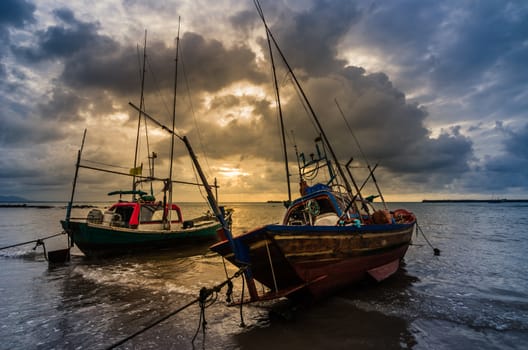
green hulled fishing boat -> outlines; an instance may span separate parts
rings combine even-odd
[[[69,236],[72,244],[76,245],[87,257],[104,256],[135,252],[142,252],[153,249],[168,249],[192,246],[201,242],[209,242],[217,240],[217,230],[222,226],[229,225],[231,213],[215,206],[214,215],[209,213],[190,219],[184,219],[181,208],[173,202],[173,184],[177,183],[205,187],[209,194],[213,192],[202,175],[202,183],[194,183],[173,180],[172,173],[175,136],[184,142],[194,163],[195,169],[200,167],[189,143],[186,137],[182,137],[174,133],[176,96],[176,84],[174,92],[174,104],[172,129],[164,126],[145,112],[143,102],[143,91],[146,53],[144,53],[142,86],[141,91],[140,106],[130,105],[139,112],[137,137],[133,168],[127,173],[85,165],[81,160],[82,152],[86,135],[86,129],[84,134],[81,147],[78,154],[72,192],[65,219],[60,223]],[[92,209],[84,218],[72,218],[71,214],[79,168],[94,170],[132,177],[132,189],[128,191],[113,191],[108,195],[119,195],[119,200],[109,207]],[[141,120],[152,122],[172,135],[170,157],[169,178],[157,178],[154,174],[154,161],[157,157],[156,153],[149,154],[149,173],[146,177],[142,175],[143,164],[139,165],[138,148]],[[156,200],[153,193],[153,184],[162,182],[162,200]],[[138,188],[146,183],[150,183],[150,194]],[[131,195],[130,201],[122,200],[122,195]],[[176,48],[176,57],[179,55]]]

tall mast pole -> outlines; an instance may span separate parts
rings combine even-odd
[[[69,225],[74,198],[75,193],[78,174],[78,172],[80,165],[81,157],[84,146],[85,139],[87,130],[85,129],[83,134],[81,146],[79,150],[78,151],[76,165],[75,173],[72,188],[71,196],[67,208],[65,220],[68,225]]]
[[[284,125],[281,103],[278,83],[277,80],[276,71],[271,43],[268,31],[266,31],[267,40],[272,68],[273,74],[275,91],[280,123],[280,128],[281,132],[283,149],[286,175],[288,194],[288,206],[291,202],[291,194],[290,175],[288,163],[287,147],[286,143]]]
[[[238,261],[249,265],[249,249],[247,245],[241,242],[234,240],[228,223],[225,219],[224,214],[220,208],[204,173],[187,137],[177,135],[174,130],[171,130],[146,113],[140,110],[141,113],[159,126],[164,130],[170,133],[181,140],[185,145],[196,169],[207,194],[207,199],[209,204],[215,215],[221,224],[225,234],[230,243],[235,256]],[[244,271],[250,292],[253,298],[258,297],[251,270],[249,268]],[[134,106],[133,104],[129,103],[134,109],[138,110],[138,107]]]
[[[138,118],[138,122],[136,142],[135,149],[134,162],[132,184],[132,188],[133,192],[132,196],[132,200],[134,200],[136,195],[135,193],[136,187],[136,172],[138,157],[139,138],[141,122],[141,118],[142,116],[140,111]],[[143,57],[141,77],[141,81],[140,104],[140,110],[143,110],[144,106],[144,87],[146,67],[146,48],[147,34],[147,30],[145,30],[144,44]]]
[[[176,108],[177,82],[178,72],[178,63],[179,47],[180,25],[180,18],[179,16],[178,25],[178,29],[176,41],[175,71],[174,76],[174,88],[173,103],[172,126],[171,146],[170,159],[169,180],[168,184],[169,188],[169,198],[168,223],[167,225],[170,230],[171,221],[172,201],[173,190],[172,192],[172,178],[173,166],[174,144],[174,140],[175,136],[174,129],[175,131]]]
[[[349,183],[342,167],[316,115],[316,114],[298,80],[291,67],[286,59],[274,37],[266,23],[263,12],[258,1],[259,0],[254,0],[254,2],[260,17],[262,20],[269,36],[273,42],[278,52],[291,75],[294,81],[309,109],[313,119],[315,122],[323,139],[329,150],[336,165],[338,171],[340,175],[343,180],[348,193],[352,196],[352,188]]]

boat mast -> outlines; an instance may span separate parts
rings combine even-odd
[[[135,192],[137,184],[136,183],[136,172],[138,156],[139,138],[141,122],[141,117],[143,116],[139,112],[138,120],[137,135],[136,140],[133,172],[132,185],[133,195],[132,200],[135,200],[136,196]],[[145,30],[143,57],[141,77],[141,81],[140,104],[140,110],[143,110],[144,106],[144,88],[145,76],[146,68],[145,70],[146,56],[146,50],[147,30]]]
[[[287,184],[288,192],[288,206],[291,202],[291,194],[290,175],[288,163],[287,147],[286,143],[284,125],[281,103],[278,82],[277,83],[276,68],[275,66],[273,52],[269,35],[267,30],[266,32],[267,40],[269,51],[272,68],[276,98],[278,109],[280,123],[280,127],[282,139],[282,143],[284,156],[285,168]]]
[[[257,298],[258,295],[252,272],[250,266],[249,247],[242,242],[234,240],[231,230],[225,219],[224,214],[220,208],[213,194],[210,186],[198,160],[186,136],[181,137],[177,136],[183,141],[194,164],[203,185],[206,191],[209,204],[215,215],[221,224],[226,237],[230,243],[233,253],[238,262],[246,265],[247,268],[244,271],[244,275],[246,279],[251,298]]]
[[[292,77],[303,98],[309,109],[313,119],[315,122],[323,139],[329,150],[336,165],[338,171],[344,183],[348,193],[352,196],[352,189],[349,183],[342,167],[318,119],[316,114],[298,80],[291,67],[286,59],[272,33],[267,24],[261,7],[258,0],[253,0],[256,7],[260,17],[265,27],[266,31],[273,42],[278,52]]]
[[[83,135],[81,146],[81,147],[78,152],[74,177],[71,196],[67,208],[65,220],[66,223],[69,224],[71,216],[71,212],[73,204],[74,196],[75,193],[78,174],[82,152],[84,145],[87,130],[85,128]]]
[[[164,130],[181,140],[185,145],[202,183],[206,191],[208,203],[221,224],[227,239],[230,243],[235,256],[238,261],[249,266],[249,248],[244,243],[234,240],[229,225],[226,221],[223,213],[219,206],[200,164],[188,139],[186,136],[180,136],[148,114],[143,111],[131,103],[129,103],[134,109],[138,110],[146,117],[152,121]],[[256,296],[257,293],[250,268],[247,268],[244,272],[251,295]]]
[[[178,29],[176,41],[176,47],[174,79],[173,109],[172,120],[171,146],[170,158],[169,179],[168,185],[169,187],[169,197],[168,204],[169,202],[168,219],[167,227],[169,230],[171,225],[172,197],[173,193],[172,188],[172,178],[173,166],[174,144],[175,133],[176,105],[177,86],[178,68],[179,40],[180,32],[180,16],[178,22]]]

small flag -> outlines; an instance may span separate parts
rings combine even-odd
[[[140,176],[142,175],[142,171],[143,165],[142,163],[140,166],[135,168],[131,168],[129,172],[131,174],[129,175],[134,175],[134,176],[138,175]]]

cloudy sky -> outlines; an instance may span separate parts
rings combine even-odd
[[[34,200],[68,200],[77,156],[84,129],[88,129],[82,163],[128,173],[133,164],[138,115],[127,103],[139,104],[144,35],[147,30],[147,53],[145,83],[145,109],[164,124],[171,126],[178,16],[181,20],[176,108],[176,131],[189,137],[210,180],[218,178],[221,201],[263,201],[288,197],[269,56],[264,29],[251,0],[168,0],[164,1],[110,0],[96,2],[51,0],[4,0],[0,2],[0,182],[1,195],[15,195]],[[528,198],[528,1],[442,1],[260,0],[269,26],[300,81],[342,163],[354,157],[354,172],[360,184],[365,179],[365,159],[376,168],[377,180],[388,201],[419,201],[425,198]],[[282,102],[293,193],[299,191],[294,145],[309,155],[317,134],[280,59],[275,57]],[[130,188],[131,178],[80,169],[78,200],[103,200],[109,190]],[[147,165],[147,139],[150,152],[158,152],[154,170],[159,177],[167,176],[170,136],[151,123],[141,127],[140,161]],[[176,139],[174,177],[188,182],[196,179],[183,145]],[[194,201],[203,198],[195,186],[177,186],[177,201]],[[365,156],[357,149],[355,135]],[[345,118],[339,112],[335,100],[339,103]]]

